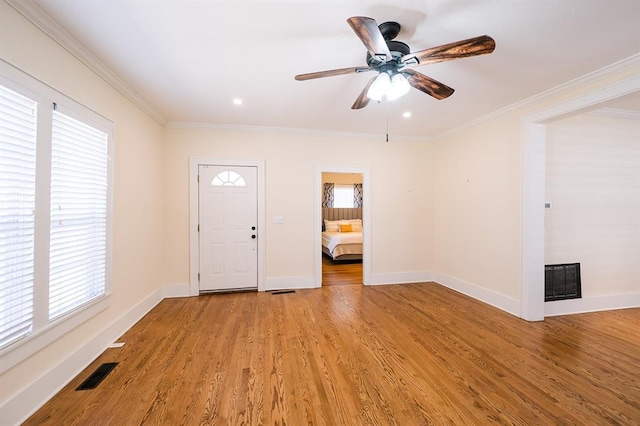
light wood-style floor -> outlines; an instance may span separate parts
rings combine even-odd
[[[529,323],[434,283],[380,286],[337,286],[297,291],[289,294],[241,293],[164,300],[122,337],[124,348],[108,350],[29,420],[26,425],[193,425],[197,424],[336,425],[482,425],[486,424],[561,425],[639,424],[640,420],[640,308],[551,318],[539,323]],[[107,361],[120,363],[96,390],[73,391],[98,365]]]
[[[363,285],[363,266],[361,261],[334,261],[327,256],[323,255],[322,258],[322,286],[345,285]]]

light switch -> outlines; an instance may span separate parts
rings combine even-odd
[[[273,223],[278,224],[283,224],[284,222],[284,217],[282,216],[274,216],[273,219]]]

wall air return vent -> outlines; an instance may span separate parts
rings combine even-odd
[[[572,264],[557,264],[545,266],[545,302],[550,301],[581,298],[581,288],[580,263],[574,263]]]

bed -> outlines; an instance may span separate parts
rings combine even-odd
[[[347,208],[323,208],[322,245],[323,253],[335,261],[352,260],[362,260],[363,247],[362,218],[362,209],[356,208],[351,209]]]

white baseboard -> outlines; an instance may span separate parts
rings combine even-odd
[[[165,286],[164,291],[164,298],[172,298],[189,297],[191,296],[190,291],[190,283],[183,283],[181,284],[172,284]]]
[[[487,289],[466,281],[443,274],[436,274],[435,281],[444,286],[464,294],[516,316],[520,317],[521,309],[521,305],[519,300]]]
[[[372,274],[370,283],[366,285],[379,285],[400,284],[417,283],[430,282],[434,281],[435,276],[433,273],[426,271],[416,271],[412,272],[388,273],[376,274]]]
[[[622,294],[598,296],[575,299],[546,302],[544,306],[545,312],[545,316],[554,316],[563,315],[619,309],[636,308],[640,307],[640,293],[632,293],[628,294]]]
[[[35,412],[65,386],[69,382],[79,374],[105,350],[112,343],[129,329],[163,299],[164,289],[159,289],[148,296],[98,333],[79,349],[31,383],[27,385],[17,394],[5,402],[0,408],[0,425],[19,425]]]
[[[298,277],[286,277],[266,278],[266,291],[274,290],[293,289],[301,289],[316,288],[315,283],[315,278],[312,276],[300,276]]]

